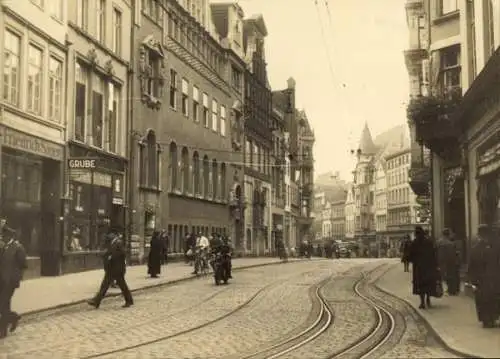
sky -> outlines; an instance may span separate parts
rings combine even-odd
[[[265,41],[268,76],[272,89],[286,88],[286,79],[293,77],[296,81],[296,106],[304,109],[315,132],[316,142],[314,149],[316,175],[331,171],[339,171],[342,179],[350,180],[354,162],[349,150],[357,148],[363,126],[367,121],[373,137],[387,129],[406,122],[406,104],[408,100],[409,84],[403,54],[409,40],[403,0],[316,0],[238,0],[247,17],[262,13],[268,30],[268,35]],[[212,2],[229,2],[216,0]]]

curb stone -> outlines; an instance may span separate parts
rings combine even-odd
[[[135,293],[147,290],[167,286],[171,286],[183,282],[199,279],[200,277],[192,275],[160,283],[149,284],[138,288],[130,289],[130,293]],[[71,301],[66,303],[56,305],[40,309],[25,312],[21,314],[24,317],[29,317],[46,312],[63,309],[81,304],[86,303],[89,298],[84,299]],[[306,260],[299,259],[294,261],[282,262],[271,262],[259,264],[251,264],[238,267],[232,269],[233,272],[248,269],[267,266],[284,264],[305,262]],[[105,298],[111,298],[121,296],[121,291],[116,293],[107,293]]]
[[[391,268],[389,270],[376,280],[373,284],[375,288],[376,288],[386,295],[394,297],[402,301],[407,304],[416,315],[421,319],[425,326],[427,330],[431,332],[435,336],[439,343],[441,345],[448,351],[460,357],[467,358],[477,359],[481,359],[482,357],[476,355],[472,355],[466,351],[453,345],[449,344],[447,340],[437,331],[425,316],[422,315],[416,307],[414,303],[404,298],[399,297],[390,291],[384,288],[378,283]]]

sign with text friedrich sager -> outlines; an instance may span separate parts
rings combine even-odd
[[[74,158],[69,158],[67,161],[68,168],[71,169],[86,170],[86,169],[90,170],[95,169],[98,167],[98,160],[100,160],[96,158],[80,157],[72,157]]]

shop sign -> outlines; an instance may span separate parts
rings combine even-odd
[[[55,160],[62,161],[63,157],[63,146],[23,133],[7,127],[0,127],[0,141],[4,146],[23,151],[36,155],[50,158]]]
[[[96,168],[98,163],[98,159],[92,158],[71,158],[69,159],[68,160],[68,168],[73,169],[94,169]]]

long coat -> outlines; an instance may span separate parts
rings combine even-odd
[[[477,287],[475,294],[476,308],[479,321],[484,322],[491,322],[498,318],[500,311],[500,245],[491,243],[484,239],[482,239],[472,248],[468,273],[471,283]]]
[[[413,289],[413,294],[420,295],[424,294],[431,295],[435,293],[437,281],[439,279],[438,274],[437,253],[434,244],[430,239],[422,238],[417,238],[411,243],[409,260],[413,265],[412,275]]]
[[[18,288],[22,279],[23,273],[27,266],[26,253],[22,244],[18,240],[13,240],[3,244],[0,250],[0,286],[2,285]]]
[[[107,273],[113,278],[124,276],[126,272],[126,253],[123,241],[117,237],[114,237],[109,244],[104,254],[104,268]]]
[[[152,238],[150,242],[150,251],[148,257],[148,274],[155,276],[161,273],[161,266],[162,260],[164,256],[164,243],[158,232],[157,234],[153,234]]]
[[[437,242],[438,261],[442,276],[447,280],[452,280],[459,274],[460,262],[460,254],[457,249],[457,245],[452,241],[448,238],[444,237]]]

